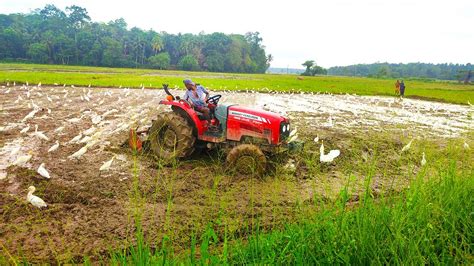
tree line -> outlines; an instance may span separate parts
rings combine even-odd
[[[5,61],[55,64],[118,67],[127,67],[222,72],[265,73],[273,56],[266,54],[259,32],[249,32],[244,35],[219,33],[205,34],[170,34],[165,32],[145,31],[136,27],[127,30],[127,23],[122,18],[106,23],[92,22],[86,9],[75,5],[67,7],[62,10],[53,5],[47,5],[43,8],[35,10],[27,14],[0,14],[0,60]]]
[[[332,67],[327,70],[328,75],[353,76],[359,76],[383,78],[424,78],[446,80],[457,80],[465,83],[469,83],[472,77],[472,71],[474,70],[471,64],[441,64],[419,63],[398,64],[382,63],[376,63],[372,64],[360,64],[356,65]]]

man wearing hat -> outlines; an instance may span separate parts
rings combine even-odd
[[[183,98],[188,101],[195,110],[202,113],[205,118],[209,123],[210,126],[211,124],[210,110],[206,103],[209,97],[209,93],[202,85],[197,85],[189,79],[182,80],[187,90]],[[209,127],[213,130],[213,125]]]

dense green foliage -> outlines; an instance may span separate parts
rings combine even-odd
[[[216,73],[211,75],[200,72],[187,72],[179,71],[94,67],[21,64],[0,64],[0,83],[6,83],[15,81],[19,84],[28,82],[32,84],[63,84],[80,86],[109,87],[139,87],[143,85],[148,88],[160,88],[163,83],[167,83],[172,87],[183,87],[183,78],[188,77],[212,90],[254,90],[263,92],[276,91],[282,92],[333,93],[341,94],[346,93],[362,95],[379,95],[394,96],[395,79],[380,79],[356,77],[319,76],[298,77],[294,75],[248,74]],[[463,104],[474,103],[474,85],[462,85],[452,82],[412,80],[405,79],[406,90],[405,97],[410,98],[417,98]]]
[[[169,34],[165,32],[158,33],[152,30],[146,31],[134,27],[129,30],[124,19],[119,19],[105,23],[92,22],[86,9],[76,6],[67,7],[64,12],[53,5],[48,5],[41,9],[37,9],[28,14],[12,14],[8,15],[0,14],[0,60],[6,61],[27,62],[50,64],[119,67],[196,70],[227,72],[258,73],[264,73],[268,67],[272,57],[265,54],[264,46],[258,32],[250,32],[243,35],[234,34],[228,35],[221,33],[203,34]]]
[[[306,67],[306,70],[300,75],[306,76],[325,75],[327,74],[327,70],[317,65],[316,64],[314,60],[307,60],[309,61],[305,61],[302,65]]]
[[[356,76],[392,78],[425,78],[445,80],[458,80],[463,82],[472,78],[472,72],[474,69],[471,64],[437,64],[417,63],[401,64],[379,63],[372,64],[360,64],[356,65],[332,67],[328,69],[328,75],[351,76]]]

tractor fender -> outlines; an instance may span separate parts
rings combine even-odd
[[[202,135],[204,131],[204,129],[201,122],[198,117],[195,111],[190,107],[180,102],[161,100],[160,104],[166,105],[170,105],[172,110],[179,115],[186,119],[193,127],[193,133],[196,136]]]

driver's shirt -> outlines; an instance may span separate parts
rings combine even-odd
[[[194,104],[193,105],[200,107],[206,107],[205,100],[206,94],[208,93],[206,89],[202,86],[198,85],[200,86],[197,86],[196,91],[198,97],[196,97],[195,93],[191,90],[186,90],[185,94],[183,98],[186,100],[190,101]]]

